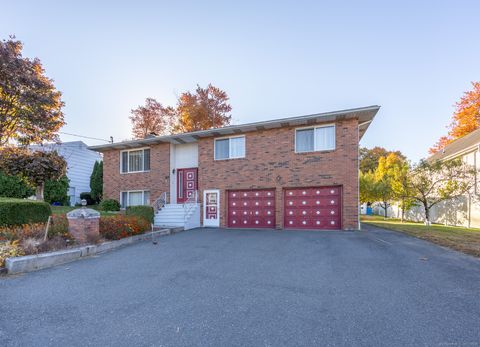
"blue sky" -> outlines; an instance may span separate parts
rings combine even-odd
[[[90,1],[17,1],[2,3],[0,14],[0,38],[13,34],[24,43],[24,55],[40,57],[47,72],[63,95],[67,124],[62,131],[95,137],[122,140],[130,137],[129,111],[151,96],[167,105],[175,105],[177,94],[210,82],[226,91],[230,95],[234,122],[240,123],[378,104],[383,106],[361,143],[368,147],[379,146],[402,151],[413,161],[426,156],[428,148],[446,131],[455,103],[470,86],[471,81],[480,80],[479,1],[291,1],[183,2],[137,1],[124,2]],[[61,136],[64,141],[77,139],[69,136]],[[102,142],[85,140],[90,144],[98,144]]]

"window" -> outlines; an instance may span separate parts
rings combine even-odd
[[[296,130],[295,142],[295,149],[296,153],[317,151],[334,150],[335,148],[335,125],[330,125],[328,126],[323,126],[308,128],[302,128]]]
[[[215,140],[214,156],[215,160],[227,159],[244,158],[245,156],[245,136],[240,136],[238,137],[224,138]]]
[[[128,207],[126,206],[148,205],[150,204],[150,192],[148,191],[123,191],[125,192],[121,192],[121,196],[120,201],[122,209]]]
[[[150,149],[141,149],[139,150],[129,150],[121,152],[121,173],[128,173],[135,172],[150,171]]]

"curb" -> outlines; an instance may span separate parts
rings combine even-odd
[[[163,236],[178,232],[180,230],[162,229],[157,231],[149,232],[140,235],[136,235],[118,240],[106,242],[96,245],[89,245],[76,248],[63,250],[52,252],[11,258],[7,258],[5,262],[5,269],[8,274],[16,274],[38,270],[47,268],[66,263],[97,254],[100,254],[144,240],[150,240],[155,237]]]

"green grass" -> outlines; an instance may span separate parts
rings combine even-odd
[[[364,223],[387,229],[405,233],[409,235],[435,243],[447,247],[469,254],[480,257],[480,229],[450,226],[438,224],[434,224],[427,226],[422,223],[406,222],[402,223],[397,219],[390,219],[385,220],[382,216],[362,216],[360,220]]]
[[[54,215],[64,215],[71,211],[75,209],[81,208],[82,207],[64,206],[51,206],[53,216]],[[100,212],[101,216],[110,216],[118,214],[120,212],[103,211],[99,209],[98,205],[94,205],[92,206],[87,206],[87,208],[90,208],[96,210]]]

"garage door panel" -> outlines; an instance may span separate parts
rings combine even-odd
[[[271,190],[246,190],[228,191],[228,227],[245,228],[275,228],[275,191],[270,189]]]
[[[302,188],[286,189],[284,195],[284,228],[317,229],[341,229],[341,187],[336,186],[324,187]]]

